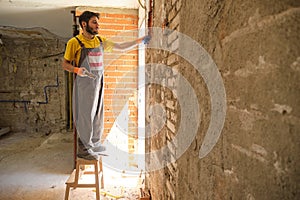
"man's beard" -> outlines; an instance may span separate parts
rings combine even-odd
[[[99,33],[97,31],[93,31],[89,25],[87,25],[86,30],[87,32],[93,35],[97,35]]]

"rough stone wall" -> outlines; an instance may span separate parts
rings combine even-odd
[[[164,63],[177,69],[179,73],[185,77],[195,90],[201,112],[201,124],[196,137],[191,145],[181,157],[164,168],[150,173],[147,179],[147,184],[151,192],[152,199],[246,199],[250,200],[259,199],[300,199],[299,189],[300,143],[299,137],[300,123],[300,55],[300,38],[299,34],[300,26],[300,2],[295,0],[271,1],[239,1],[175,0],[169,1],[159,0],[154,2],[154,26],[162,27],[165,18],[159,13],[164,13],[169,28],[176,30],[189,36],[200,44],[213,58],[222,76],[226,92],[227,109],[225,122],[221,136],[212,151],[205,158],[199,159],[199,151],[209,123],[211,113],[209,93],[203,79],[192,66],[183,59],[168,53],[158,52],[158,50],[147,50],[147,63]],[[172,93],[164,86],[152,85],[147,88],[147,98],[148,104],[158,103],[164,106],[167,118],[164,127],[159,133],[147,140],[149,152],[167,145],[176,156],[176,145],[172,140],[180,124],[180,116],[182,111],[178,105],[178,100],[184,92],[176,75],[159,69],[159,65],[148,69],[149,80],[159,77],[165,77],[166,86],[173,89]],[[163,159],[154,160],[147,157],[147,166],[154,162],[164,162],[173,155],[168,155]],[[180,41],[172,40],[171,44],[180,49]],[[150,117],[151,131],[155,130],[155,124]]]
[[[41,28],[29,29],[20,29],[8,27],[1,27],[0,32],[2,35],[1,39],[3,43],[0,47],[0,63],[1,71],[0,76],[1,80],[0,93],[0,126],[4,127],[9,126],[14,131],[21,131],[45,133],[45,134],[66,129],[66,121],[65,76],[64,72],[61,67],[61,60],[65,46],[65,41],[53,34]]]

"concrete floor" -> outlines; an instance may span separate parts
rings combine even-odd
[[[9,133],[0,137],[0,200],[57,200],[64,199],[65,187],[65,183],[73,169],[73,137],[72,133],[56,134],[41,137],[40,134],[19,133]],[[138,177],[131,175],[124,175],[104,167],[104,174],[105,188],[101,192],[107,192],[114,195],[124,197],[118,199],[138,199],[138,187],[137,183],[140,181]],[[70,191],[70,200],[90,200],[95,199],[95,191],[91,188],[86,189],[80,188]],[[106,200],[117,199],[107,195],[105,196],[101,195],[101,199]]]

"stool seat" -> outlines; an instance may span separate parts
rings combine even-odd
[[[102,159],[98,160],[88,160],[80,158],[77,158],[76,161],[76,168],[75,168],[66,182],[65,200],[69,200],[69,194],[70,188],[95,188],[96,190],[96,200],[100,200],[100,194],[99,179],[99,175],[100,173],[101,181],[101,188],[104,188],[103,172]],[[80,177],[84,174],[89,174],[87,173],[96,175],[95,176],[95,183],[79,183],[79,181]],[[85,172],[85,167],[87,165],[93,165],[94,167],[94,171],[92,172]],[[81,168],[82,165],[84,168]]]

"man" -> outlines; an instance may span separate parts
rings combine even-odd
[[[74,84],[73,99],[74,99],[73,106],[74,119],[77,131],[79,137],[78,144],[77,156],[83,158],[91,160],[98,159],[105,149],[100,143],[100,141],[103,131],[104,126],[103,115],[103,78],[104,74],[103,57],[104,51],[109,52],[115,49],[120,50],[129,49],[142,42],[147,43],[150,39],[149,35],[129,42],[119,43],[115,43],[103,37],[98,36],[99,26],[99,14],[85,10],[79,18],[79,22],[82,29],[82,33],[70,39],[67,44],[62,65],[63,69],[77,74]],[[76,65],[74,66],[70,63],[74,61]]]

